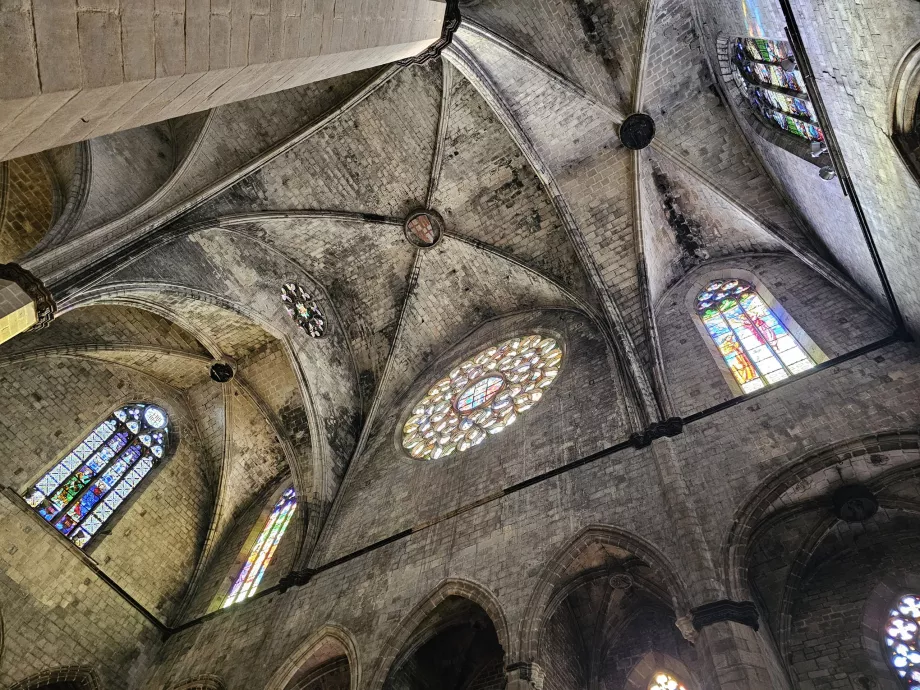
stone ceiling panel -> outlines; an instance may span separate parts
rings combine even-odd
[[[453,67],[448,67],[453,73],[442,165],[431,205],[444,216],[448,231],[478,241],[514,256],[590,301],[596,299],[552,201],[528,162],[494,114],[472,85],[460,76]]]
[[[298,145],[274,159],[195,212],[194,217],[208,217],[265,210],[302,209],[347,211],[401,217],[425,202],[441,101],[441,71],[439,61],[429,65],[405,68],[359,103]]]
[[[464,16],[495,31],[504,38],[529,51],[537,58],[613,107],[626,109],[630,101],[646,4],[643,0],[484,0],[463,10]]]

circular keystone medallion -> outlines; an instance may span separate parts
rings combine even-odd
[[[432,247],[440,240],[444,223],[438,215],[430,211],[423,210],[414,212],[407,217],[404,226],[404,232],[408,241],[416,247],[425,248]]]
[[[846,522],[863,522],[872,517],[878,510],[878,502],[875,496],[867,487],[858,484],[844,486],[838,489],[833,495],[834,511],[837,517]]]
[[[634,150],[640,150],[645,148],[650,145],[655,135],[656,129],[654,120],[648,115],[644,113],[634,113],[626,118],[619,130],[619,135],[622,142],[627,148]]]
[[[210,377],[215,381],[219,383],[225,383],[230,381],[234,375],[234,371],[231,365],[223,362],[219,362],[212,365],[210,369]]]

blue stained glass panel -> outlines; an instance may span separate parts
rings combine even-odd
[[[78,546],[84,546],[131,491],[152,468],[156,460],[150,456],[141,457],[145,443],[158,443],[157,459],[164,455],[169,431],[167,414],[162,408],[145,405],[132,405],[114,411],[111,418],[100,424],[80,443],[23,495],[27,503]]]

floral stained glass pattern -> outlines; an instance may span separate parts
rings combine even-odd
[[[326,319],[324,313],[310,294],[301,286],[295,283],[285,283],[282,289],[281,298],[286,310],[296,323],[313,338],[320,338],[325,334],[326,326]]]
[[[536,334],[508,340],[486,349],[466,361],[435,383],[415,406],[403,429],[403,446],[412,457],[419,459],[435,459],[466,450],[483,442],[489,434],[496,434],[514,423],[520,415],[541,400],[546,389],[555,381],[561,366],[562,350],[554,339]]]
[[[78,546],[85,546],[131,492],[164,455],[168,439],[168,416],[161,408],[139,402],[116,410],[111,417],[96,427],[87,438],[37,482],[23,497],[42,516]]]
[[[735,82],[755,111],[769,123],[809,141],[824,142],[824,134],[820,127],[801,74],[796,65],[795,57],[788,42],[756,38],[744,38],[736,40],[732,57],[732,66]]]
[[[665,672],[657,672],[649,686],[649,690],[688,690],[685,686],[679,682],[672,676]]]
[[[907,690],[920,690],[920,640],[920,595],[903,595],[889,614],[889,618],[885,630],[885,642],[890,662],[898,676],[905,682]]]
[[[296,509],[296,495],[294,489],[290,488],[284,492],[274,507],[265,526],[260,533],[232,587],[223,605],[224,608],[253,595],[256,591],[267,569]]]
[[[744,393],[750,393],[814,367],[815,363],[748,282],[731,279],[711,282],[697,297],[697,312],[736,381]]]

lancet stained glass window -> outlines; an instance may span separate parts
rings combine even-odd
[[[750,393],[814,367],[815,363],[749,283],[741,280],[730,279],[713,281],[697,296],[696,305],[698,314],[736,381],[744,393]]]
[[[484,350],[466,361],[435,383],[415,406],[403,429],[403,446],[415,459],[435,459],[466,450],[483,442],[489,434],[496,434],[514,423],[518,416],[541,400],[546,389],[555,381],[561,367],[562,351],[555,339],[538,335],[530,335],[508,340]]]
[[[733,44],[731,58],[733,78],[755,111],[772,125],[809,141],[824,142],[824,136],[801,74],[797,67],[791,46],[787,42],[756,38],[740,38]]]
[[[891,609],[885,630],[885,642],[888,652],[889,660],[898,676],[903,680],[908,690],[920,690],[920,642],[920,596],[910,594],[901,597],[895,606]]]
[[[672,676],[666,672],[661,671],[655,674],[649,686],[649,690],[688,690],[685,686],[679,682]]]
[[[72,451],[37,482],[24,496],[25,500],[44,518],[81,549],[94,537],[119,506],[163,457],[167,449],[169,431],[168,416],[161,408],[144,403],[135,403],[116,410],[111,417],[100,424]]]
[[[232,587],[223,607],[227,607],[251,596],[255,593],[267,569],[296,509],[297,502],[294,488],[289,488],[282,495],[273,508],[265,527],[261,531]]]

